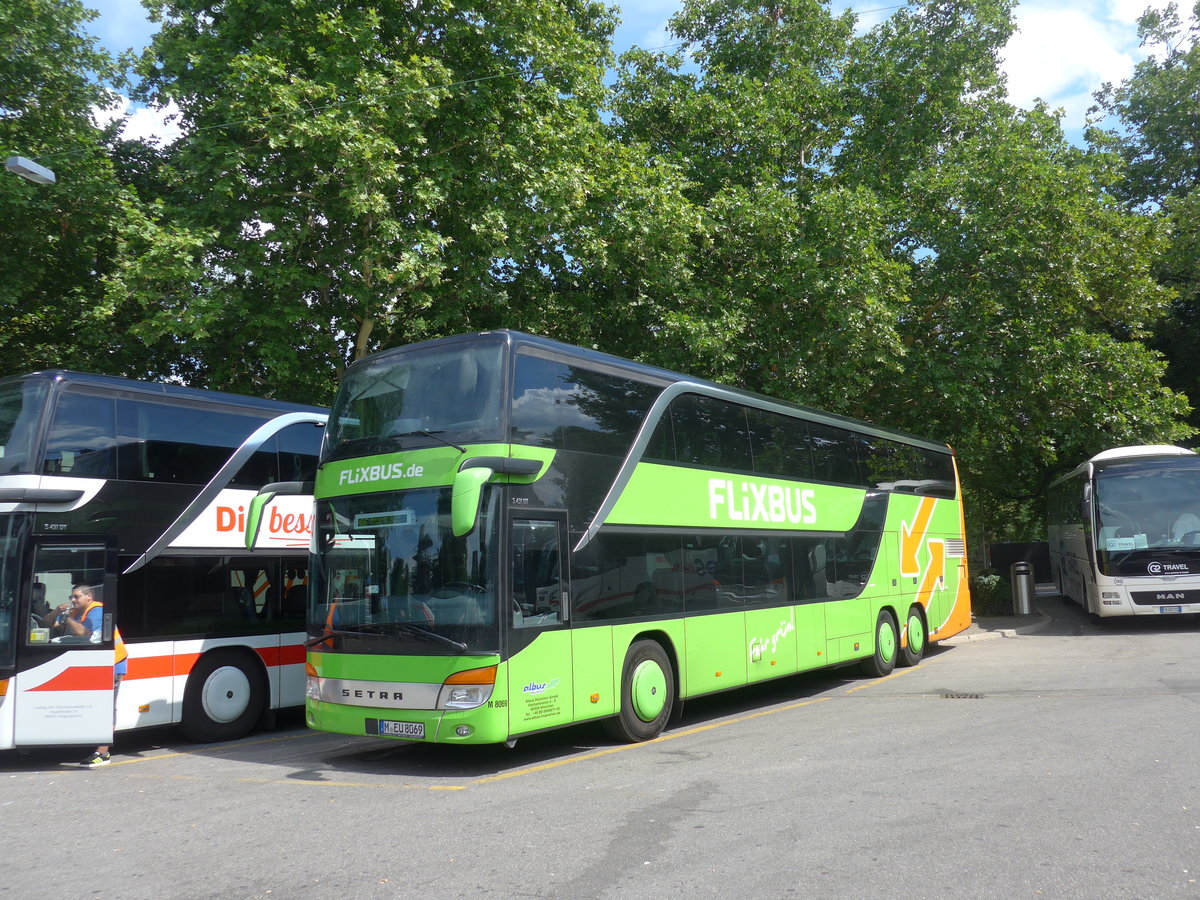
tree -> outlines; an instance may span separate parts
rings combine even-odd
[[[685,4],[670,26],[688,47],[688,67],[681,54],[633,52],[624,56],[613,103],[614,127],[623,142],[644,147],[659,162],[677,166],[685,179],[684,194],[703,215],[689,239],[687,277],[664,287],[640,341],[622,350],[665,364],[757,390],[849,412],[862,412],[856,398],[876,380],[898,372],[902,352],[895,329],[894,308],[905,301],[906,273],[890,259],[883,241],[883,214],[874,194],[830,179],[827,166],[851,117],[842,100],[837,75],[844,62],[853,26],[850,16],[833,17],[824,5],[806,0],[771,7],[725,1]]]
[[[622,196],[614,178],[631,167],[626,152],[607,141],[599,115],[613,17],[593,0],[530,0],[478,5],[427,0],[299,5],[285,0],[161,0],[153,8],[164,24],[141,66],[145,98],[179,104],[185,136],[171,151],[169,165],[176,183],[166,201],[181,244],[197,246],[196,266],[189,272],[136,263],[122,274],[122,286],[147,302],[166,296],[147,334],[234,345],[237,351],[204,356],[205,377],[214,384],[308,399],[328,397],[343,365],[375,349],[458,331],[541,322],[544,313],[536,290],[554,273],[574,269],[590,235],[580,216],[600,191]]]
[[[796,0],[768,7],[731,0],[686,3],[670,27],[687,43],[689,66],[681,54],[629,54],[617,88],[615,126],[624,139],[640,141],[686,173],[688,198],[705,211],[684,282],[660,301],[653,360],[954,443],[980,538],[1014,537],[1014,522],[1039,530],[1042,490],[1053,473],[1108,445],[1180,437],[1184,399],[1161,386],[1162,362],[1141,343],[1169,297],[1150,275],[1164,235],[1156,224],[1123,208],[1111,194],[1122,168],[1115,154],[1071,149],[1055,117],[1042,109],[1023,114],[1004,102],[998,55],[1013,28],[1008,0],[914,2],[864,34],[820,4]]]
[[[1200,4],[1193,11],[1192,20],[1185,27],[1173,2],[1163,11],[1148,10],[1138,22],[1142,45],[1155,51],[1136,66],[1131,77],[1119,86],[1107,85],[1097,96],[1097,109],[1118,118],[1124,130],[1092,131],[1090,137],[1094,144],[1120,152],[1128,163],[1128,175],[1117,188],[1130,205],[1150,217],[1162,219],[1172,232],[1171,242],[1154,267],[1157,279],[1177,293],[1169,314],[1156,329],[1153,343],[1168,359],[1166,382],[1195,399],[1200,397],[1200,305],[1200,254],[1196,236],[1200,218],[1200,148],[1196,140],[1200,123]],[[1193,411],[1192,423],[1200,426],[1200,415]]]
[[[113,302],[105,296],[104,280],[118,266],[125,233],[140,227],[144,214],[137,193],[123,183],[114,159],[117,125],[102,129],[96,123],[93,110],[111,105],[119,72],[113,60],[82,32],[82,24],[95,16],[75,0],[15,0],[0,6],[0,149],[5,154],[39,158],[57,174],[55,185],[36,185],[4,172],[0,178],[0,352],[0,374],[14,374],[40,368],[65,367],[138,376],[165,372],[175,351],[167,345],[148,346],[126,336],[141,312],[126,299]]]
[[[1142,343],[1170,296],[1153,278],[1152,265],[1164,246],[1165,234],[1157,221],[1130,213],[1108,192],[1124,168],[1113,154],[1086,153],[1068,145],[1055,118],[1041,108],[1023,114],[1001,104],[972,134],[945,151],[937,166],[909,177],[910,212],[905,232],[908,244],[924,248],[913,254],[914,297],[900,327],[910,351],[903,381],[905,403],[893,413],[910,428],[933,422],[937,434],[955,444],[975,499],[973,519],[999,537],[1008,531],[1003,517],[1024,506],[1040,507],[1048,480],[1098,451],[1122,443],[1171,442],[1191,431],[1179,421],[1187,412],[1186,399],[1162,386],[1163,361]]]

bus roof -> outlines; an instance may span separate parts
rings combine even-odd
[[[1094,471],[1111,465],[1139,460],[1166,459],[1184,457],[1197,457],[1196,453],[1189,449],[1171,445],[1131,445],[1107,449],[1093,456],[1078,465],[1065,475],[1053,480],[1049,486],[1054,487],[1060,483],[1081,475],[1090,475]]]
[[[897,439],[944,452],[954,453],[946,443],[849,417],[823,411],[792,402],[623,358],[596,350],[572,345],[552,339],[510,329],[496,329],[490,331],[471,333],[433,339],[401,347],[384,350],[352,364],[351,369],[370,365],[382,359],[416,350],[458,342],[466,343],[487,338],[499,339],[513,348],[530,347],[573,360],[580,360],[601,368],[623,372],[662,385],[684,381],[741,395],[751,406],[760,406],[765,403],[789,408],[818,421],[841,424],[859,431]]]
[[[1185,456],[1192,456],[1196,455],[1194,451],[1173,445],[1137,445],[1113,448],[1092,456],[1089,462],[1094,463],[1101,463],[1121,459],[1144,457]]]
[[[65,385],[87,385],[114,391],[123,391],[157,395],[184,400],[219,402],[246,408],[253,408],[268,412],[280,413],[292,411],[314,412],[326,410],[319,407],[282,401],[270,400],[251,396],[163,383],[143,381],[116,376],[102,375],[63,369],[49,369],[0,379],[0,385],[18,381],[43,380]]]

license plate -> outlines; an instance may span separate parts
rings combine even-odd
[[[378,720],[377,725],[378,729],[376,733],[380,736],[395,737],[414,739],[425,739],[425,727],[423,723],[419,723],[385,720]]]
[[[1162,614],[1182,613],[1182,606],[1164,606],[1159,608],[1159,612]]]

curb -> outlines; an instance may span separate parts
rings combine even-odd
[[[954,646],[961,643],[969,643],[1004,638],[1012,638],[1022,635],[1036,633],[1049,625],[1052,620],[1050,616],[1040,612],[1034,616],[1028,617],[1029,621],[1009,624],[1002,624],[989,625],[986,620],[982,622],[975,621],[966,631],[937,643],[942,646]]]

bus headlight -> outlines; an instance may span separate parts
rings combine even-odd
[[[454,710],[473,709],[484,705],[491,697],[493,693],[497,666],[490,666],[456,673],[445,680],[439,693],[437,708],[443,710]]]

